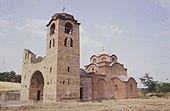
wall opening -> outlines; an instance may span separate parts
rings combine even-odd
[[[83,87],[81,85],[80,90],[80,100],[83,100]]]
[[[72,24],[70,23],[66,23],[65,26],[65,33],[68,34],[72,34],[73,28]]]
[[[38,101],[43,100],[43,96],[44,82],[44,78],[41,72],[39,71],[38,71],[34,73],[31,79],[29,91],[29,100],[31,100]]]
[[[134,90],[132,88],[132,84],[130,84],[130,91]]]
[[[50,35],[54,34],[55,32],[55,24],[53,23],[50,28]]]

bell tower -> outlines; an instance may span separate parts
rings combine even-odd
[[[79,99],[80,81],[80,71],[79,73],[80,66],[79,35],[79,27],[80,23],[78,23],[77,19],[76,21],[72,15],[65,13],[55,13],[57,14],[53,15],[51,19],[47,25],[47,29],[46,50],[46,78],[47,84],[44,90],[48,96],[48,97],[43,99],[49,100],[49,98],[56,100],[56,101],[72,99]]]

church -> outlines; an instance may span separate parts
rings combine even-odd
[[[134,78],[127,75],[127,69],[123,65],[118,62],[118,57],[114,54],[103,53],[94,55],[92,55],[90,59],[90,64],[86,65],[84,69],[80,69],[80,40],[79,27],[80,23],[74,18],[74,16],[64,12],[62,13],[57,13],[53,15],[47,25],[46,54],[44,57],[38,57],[32,52],[28,49],[24,49],[23,57],[22,72],[21,90],[20,101],[34,101],[53,102],[65,100],[89,100],[123,98],[132,98],[137,96],[137,83]]]

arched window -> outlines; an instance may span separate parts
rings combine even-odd
[[[52,41],[53,39],[53,48],[55,45],[55,39],[53,37]]]
[[[112,62],[115,62],[115,58],[112,58]]]
[[[67,46],[67,39],[69,38],[65,38],[64,42],[64,46]]]
[[[50,28],[50,35],[54,34],[55,32],[55,24],[53,23]]]
[[[70,37],[70,47],[73,47],[73,41]]]
[[[49,43],[49,48],[51,48],[51,39]]]
[[[74,47],[73,46],[73,40],[72,39],[67,37],[68,38],[65,38],[64,42],[64,46]]]
[[[65,26],[65,33],[68,34],[72,34],[73,28],[72,24],[70,23],[66,23]]]
[[[92,68],[92,72],[94,72],[94,70],[96,69]]]
[[[118,91],[118,85],[115,85],[115,91]]]
[[[132,84],[130,84],[130,88],[131,92],[133,89],[132,88]]]
[[[95,57],[93,60],[94,63],[97,63],[95,62],[97,61]]]

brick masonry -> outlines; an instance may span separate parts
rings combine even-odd
[[[90,64],[86,65],[84,70],[80,68],[80,44],[79,27],[80,23],[71,15],[66,13],[56,13],[51,19],[47,25],[46,54],[46,56],[42,57],[38,57],[32,52],[28,49],[24,49],[23,57],[22,74],[21,90],[20,99],[22,101],[36,101],[53,102],[65,100],[77,100],[81,99],[83,100],[102,99],[123,98],[127,98],[136,97],[137,93],[137,84],[134,78],[127,76],[127,69],[123,67],[123,65],[117,62],[117,56],[113,54],[111,55],[104,53],[97,55],[93,55],[90,59]]]

